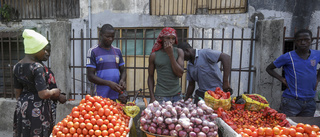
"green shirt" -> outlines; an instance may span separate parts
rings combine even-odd
[[[155,52],[155,68],[157,72],[157,81],[155,93],[155,96],[172,96],[176,95],[181,92],[181,88],[179,82],[179,77],[177,77],[174,73],[172,69],[171,64],[169,57],[166,52],[163,51],[163,50],[159,50]],[[174,47],[173,49],[173,53],[174,57],[177,61],[178,58],[178,55],[177,48]]]

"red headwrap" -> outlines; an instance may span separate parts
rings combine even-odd
[[[177,40],[176,30],[172,28],[168,27],[167,27],[163,29],[162,30],[157,38],[157,40],[152,49],[152,53],[153,52],[160,50],[162,47],[162,37],[166,36],[170,36],[171,35],[175,36],[176,40],[175,39],[175,44],[178,44],[178,38]]]

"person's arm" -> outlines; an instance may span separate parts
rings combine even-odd
[[[15,87],[15,93],[16,101],[18,99],[23,89],[16,89]]]
[[[60,92],[61,90],[57,88],[54,88],[50,90],[49,89],[45,89],[40,91],[38,91],[38,94],[41,99],[58,98],[60,94]]]
[[[149,59],[148,74],[148,85],[150,96],[150,103],[154,102],[155,101],[154,92],[154,78],[155,66],[154,62],[155,58],[155,54],[154,52],[150,54]]]
[[[177,48],[178,54],[178,59],[176,60],[173,54],[173,46],[168,43],[169,44],[165,44],[164,49],[168,55],[170,60],[171,66],[174,73],[174,74],[180,78],[181,78],[184,72],[183,70],[184,64],[184,53],[182,49]]]
[[[277,79],[288,87],[287,83],[285,78],[281,76],[273,70],[276,68],[276,67],[273,62],[269,64],[266,69],[267,73],[273,77]]]
[[[123,88],[121,89],[122,91],[126,89],[126,71],[124,67],[124,65],[123,65],[119,67],[120,74],[120,78],[119,85]]]
[[[188,86],[186,95],[185,100],[186,100],[191,97],[194,91],[195,87],[195,81],[191,80],[190,79]]]
[[[231,57],[228,55],[224,53],[221,53],[219,57],[218,61],[221,61],[222,64],[221,64],[223,67],[223,87],[222,87],[225,92],[229,91],[230,89],[229,77],[231,72]]]
[[[117,92],[121,93],[122,90],[120,89],[122,89],[120,85],[112,81],[104,80],[99,77],[95,75],[96,70],[95,68],[87,67],[87,76],[89,81],[98,85],[104,85],[108,86],[113,90]]]
[[[315,88],[315,92],[317,89],[317,87],[320,80],[320,68],[317,73],[317,80]]]

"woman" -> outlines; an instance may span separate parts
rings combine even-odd
[[[48,83],[46,78],[46,74],[44,66],[39,62],[45,59],[48,54],[44,48],[48,43],[47,39],[40,34],[32,30],[26,29],[23,33],[25,52],[25,57],[16,64],[13,69],[14,77],[14,86],[16,93],[16,97],[18,101],[14,115],[14,136],[19,137],[23,136],[24,137],[34,136],[49,137],[51,133],[52,114],[51,112],[50,99],[58,99],[60,94],[60,89],[54,88],[48,91]]]
[[[44,63],[42,61],[46,61],[49,59],[51,51],[51,45],[49,42],[45,48],[46,54],[47,52],[45,59],[40,61],[42,62],[39,62],[44,66],[46,74],[46,79],[48,83],[48,89],[50,89],[57,88],[57,87],[55,79],[54,74],[51,70],[51,69],[44,65]],[[63,104],[64,103],[67,101],[66,98],[66,94],[61,92],[58,99],[54,99],[50,100],[52,116],[52,118],[51,129],[54,126],[56,121],[56,111],[57,103],[58,101]]]

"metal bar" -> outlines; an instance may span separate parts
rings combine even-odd
[[[3,83],[3,93],[5,98],[6,88],[5,74],[4,59],[4,50],[3,37],[0,37],[1,41],[1,53],[2,59],[1,63],[2,69],[2,73],[3,77],[2,75]]]
[[[72,60],[74,67],[75,65],[75,41],[73,40],[72,39],[73,43],[73,47],[72,52],[73,56]],[[73,93],[75,93],[75,80],[74,78],[73,81]],[[74,28],[72,32],[72,37],[74,38],[75,37]],[[75,68],[73,68],[73,77],[75,78]],[[83,93],[82,90],[81,93]],[[80,97],[83,98],[83,96]],[[82,29],[81,30],[82,32]]]
[[[217,1],[219,0],[214,1],[216,2],[215,7],[215,14],[217,14]]]
[[[143,42],[144,47],[143,54],[143,66],[144,68],[143,68],[143,78],[145,79],[146,78],[145,74],[146,70],[147,69],[144,69],[145,68],[146,68],[146,40],[144,39]],[[143,32],[144,37],[145,39],[146,38],[146,29],[143,30],[144,34]],[[145,85],[145,83],[146,85],[145,80],[142,81],[143,83],[143,89],[147,86]]]
[[[254,38],[253,40],[254,36],[254,29],[252,29],[251,32],[251,37],[250,50],[250,54],[249,65],[248,69],[249,68],[248,82],[249,80],[248,84],[248,88],[252,87],[250,85],[250,84],[252,80],[251,79],[251,75],[252,67],[255,67],[253,66],[252,66],[253,52],[254,52],[253,49],[253,44]],[[252,89],[248,89],[250,90],[249,92],[250,94]]]
[[[192,47],[195,47],[193,46],[194,44],[194,28],[192,28]]]
[[[204,28],[202,28],[202,40],[201,44],[202,43],[201,47],[203,50],[204,43],[204,39],[203,41],[204,35]],[[203,2],[203,1],[202,0],[202,2]]]
[[[137,45],[136,40],[137,39],[134,39],[134,52],[135,50],[134,55],[134,82],[133,80],[134,84],[134,91],[136,91],[136,43]],[[137,29],[134,29],[135,33],[134,31],[135,35],[135,38],[138,36],[136,35],[137,33]],[[134,94],[136,94],[135,92]]]
[[[44,17],[42,17],[41,6],[41,0],[39,0],[39,7],[38,5],[39,9],[39,17],[40,19]]]
[[[84,67],[83,69],[84,63],[84,52],[83,54],[84,50],[84,42],[82,39],[81,44],[81,58],[80,56],[81,60],[81,67],[82,65],[81,72],[81,91],[84,92],[84,81],[83,83],[84,79],[84,75],[83,77],[84,71]],[[81,37],[83,38],[84,37],[83,30],[81,32]],[[74,97],[75,99],[75,96]]]
[[[12,71],[12,51],[11,53],[12,49],[12,46],[11,37],[9,37],[9,42],[10,40],[9,45],[9,68],[10,74],[13,74]],[[11,82],[10,80],[11,85],[10,85],[12,93],[14,91],[13,84],[13,80],[11,79],[13,79],[12,75],[10,75]],[[5,92],[5,99],[6,97],[6,90]],[[10,34],[12,33],[10,32],[9,32]]]
[[[319,44],[318,46],[319,41],[319,37],[320,33],[319,35],[320,31],[320,26],[317,27],[317,32],[316,45],[316,50],[318,50],[318,48]]]
[[[285,45],[285,37],[286,27],[284,27],[283,34],[283,42],[282,49],[282,53],[284,53]]]
[[[234,52],[233,48],[234,44],[233,46],[233,39],[231,42],[231,56],[230,54],[231,60],[231,67],[232,69],[232,64],[233,52]],[[232,40],[234,37],[234,27],[232,30]],[[229,79],[229,83],[231,83],[231,80],[232,74],[231,72]],[[239,88],[238,91],[239,93]]]
[[[212,38],[211,45],[211,49],[213,49],[213,48],[214,38],[213,40],[214,36],[214,28],[212,28]]]
[[[242,60],[243,45],[243,41],[241,41],[240,57],[240,61],[239,66],[240,70],[239,71],[238,86],[238,95],[240,95],[240,88],[241,74]],[[241,37],[242,39],[244,34],[244,30],[242,27],[242,32]]]

